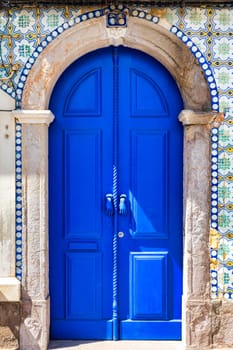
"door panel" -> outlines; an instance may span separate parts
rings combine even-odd
[[[130,279],[129,277],[130,284],[130,319],[134,320],[147,319],[167,319],[167,267],[167,254],[146,252],[134,253],[130,252]],[[160,303],[156,303],[155,300],[160,300]]]
[[[70,92],[66,100],[64,108],[64,116],[71,117],[81,117],[85,116],[90,117],[97,117],[101,115],[101,93],[102,89],[101,84],[102,76],[102,72],[101,68],[97,68],[87,72],[87,73],[81,76],[79,80],[75,83]]]
[[[67,307],[66,314],[68,319],[99,319],[101,316],[101,286],[99,282],[103,279],[102,272],[102,257],[100,253],[90,252],[81,252],[74,251],[66,254],[66,266],[67,270],[66,273],[67,279],[66,283]]]
[[[93,339],[128,339],[181,339],[182,251],[182,130],[177,118],[182,106],[182,100],[175,82],[163,66],[152,58],[140,52],[122,47],[114,48],[110,47],[88,54],[71,65],[61,77],[56,85],[49,105],[57,119],[50,129],[50,281],[52,326],[51,331],[52,338]],[[105,196],[115,190],[116,194],[112,201],[114,216],[106,210]],[[119,194],[126,194],[126,211],[119,212]],[[115,232],[119,232],[117,244],[113,243]]]
[[[103,202],[104,192],[109,193],[112,189],[112,135],[110,131],[112,127],[112,61],[111,56],[99,53],[99,55],[92,54],[73,63],[60,78],[52,95],[50,105],[56,117],[55,123],[51,126],[50,133],[50,245],[50,270],[51,312],[52,316],[51,329],[52,338],[75,339],[112,339],[112,248],[112,218],[105,215],[103,211]]]
[[[65,177],[64,181],[65,187],[65,217],[66,221],[65,230],[65,234],[66,238],[97,238],[101,236],[102,228],[101,212],[95,209],[101,205],[102,198],[101,195],[103,193],[101,180],[103,175],[101,169],[102,160],[101,147],[101,130],[78,130],[74,132],[65,132],[64,152],[65,150],[64,163]],[[87,212],[92,213],[90,214],[87,221]],[[89,186],[83,186],[86,182]]]
[[[162,130],[131,130],[131,153],[130,158],[132,159],[131,170],[131,183],[129,187],[132,189],[129,195],[132,212],[132,216],[137,224],[130,233],[136,238],[166,238],[168,227],[168,200],[167,196],[168,188],[168,165],[167,152],[169,139],[167,131]]]
[[[182,292],[182,233],[182,128],[177,119],[178,114],[182,107],[182,101],[174,81],[163,66],[150,57],[141,53],[129,51],[119,48],[119,85],[124,87],[120,90],[119,105],[119,181],[120,193],[126,194],[129,201],[129,216],[119,218],[119,231],[124,232],[124,236],[119,239],[119,289],[120,335],[121,339],[165,339],[179,339],[181,335],[181,305],[179,296]],[[165,333],[166,326],[169,332]]]
[[[167,109],[167,103],[158,85],[155,81],[152,80],[150,76],[146,75],[144,71],[139,71],[135,69],[130,69],[130,79],[131,101],[130,100],[131,107],[131,117],[140,117],[144,118],[149,117],[164,116],[168,116]],[[143,97],[146,96],[146,99]]]

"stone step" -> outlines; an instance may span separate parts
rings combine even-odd
[[[184,349],[183,345],[181,341],[63,341],[51,341],[49,345],[48,349],[71,350],[180,350]]]

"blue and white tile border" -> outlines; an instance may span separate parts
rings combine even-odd
[[[16,223],[16,276],[21,282],[22,278],[22,128],[21,124],[17,123],[16,126],[16,162],[15,166],[16,172],[16,213],[15,217]]]
[[[20,108],[24,86],[29,72],[39,56],[48,45],[63,32],[75,25],[93,18],[97,18],[103,16],[109,12],[117,9],[118,11],[129,10],[129,15],[138,18],[150,21],[156,25],[159,21],[159,17],[150,14],[144,11],[135,9],[130,10],[121,5],[117,6],[113,5],[108,8],[96,10],[82,14],[64,23],[48,35],[35,50],[29,58],[22,71],[16,91],[16,92],[9,88],[4,84],[0,87],[14,98],[16,98],[17,108]],[[22,168],[21,161],[22,157],[21,142],[21,125],[17,123],[16,128],[16,276],[20,281],[22,278],[22,194]],[[178,37],[191,51],[198,61],[204,73],[209,85],[212,102],[212,108],[215,112],[219,110],[219,101],[216,83],[211,69],[205,57],[188,36],[175,26],[171,26],[170,31]],[[212,190],[211,213],[211,227],[217,230],[218,226],[218,221],[217,217],[218,209],[217,180],[218,174],[217,164],[218,160],[218,153],[217,149],[218,141],[218,129],[214,128],[212,131]],[[218,293],[217,276],[217,270],[211,271],[212,291],[212,296],[217,297]],[[211,250],[211,258],[217,259],[217,251]]]
[[[211,144],[211,200],[211,229],[214,230],[218,235],[218,128],[213,128],[211,134],[212,143]],[[214,263],[213,265],[217,268],[211,268],[210,272],[211,282],[211,295],[214,300],[218,297],[218,271],[217,267],[218,257],[218,250],[211,247],[210,250],[210,258]]]

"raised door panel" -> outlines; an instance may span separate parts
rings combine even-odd
[[[102,273],[102,257],[100,253],[87,251],[85,252],[71,252],[66,255],[66,292],[67,296],[66,315],[68,319],[100,319],[102,315],[102,305],[101,290],[102,286],[100,282],[103,278]]]
[[[167,279],[168,275],[167,252],[150,252],[136,253],[130,252],[130,279],[129,277],[130,284],[130,318],[133,320],[144,320],[167,319]]]
[[[102,170],[101,137],[102,135],[100,130],[82,130],[65,131],[65,148],[64,152],[65,158],[64,162],[65,176],[64,192],[65,202],[65,221],[66,225],[65,234],[65,238],[99,238],[101,235],[101,211],[96,209],[101,207],[102,197],[101,199],[102,189]]]
[[[142,118],[150,117],[168,117],[168,108],[166,99],[162,91],[156,81],[151,78],[145,71],[134,69],[130,69],[130,74],[131,108],[131,117],[144,117]]]
[[[64,108],[64,117],[97,117],[101,115],[101,96],[102,98],[101,89],[102,72],[101,68],[97,68],[90,71],[81,76],[75,83],[71,89],[68,96],[67,95],[66,102]]]
[[[168,159],[169,135],[167,131],[156,129],[144,129],[140,130],[133,130],[131,133],[131,157],[131,170],[130,198],[132,214],[135,222],[135,227],[130,230],[134,238],[148,238],[152,239],[161,238],[167,238],[168,234],[168,178],[169,174]]]

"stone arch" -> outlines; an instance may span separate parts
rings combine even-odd
[[[22,109],[47,109],[50,96],[53,88],[58,78],[65,69],[76,59],[91,51],[111,45],[121,45],[140,50],[150,55],[158,60],[168,69],[176,81],[180,89],[183,98],[185,109],[199,110],[206,111],[211,109],[211,98],[208,85],[202,70],[195,57],[184,43],[166,28],[167,24],[163,19],[157,24],[138,18],[130,17],[126,28],[107,28],[105,16],[96,18],[81,23],[70,28],[61,34],[46,47],[35,62],[27,78],[24,88],[22,100]]]
[[[121,45],[140,50],[154,57],[164,65],[175,79],[182,94],[185,109],[180,115],[180,120],[185,127],[184,146],[184,279],[183,306],[183,339],[187,349],[201,350],[200,348],[210,349],[212,345],[211,326],[211,309],[209,267],[209,218],[210,206],[209,202],[210,192],[210,127],[217,122],[219,115],[215,112],[211,112],[211,96],[208,85],[200,65],[187,46],[177,37],[169,31],[169,25],[163,20],[158,24],[131,16],[128,17],[127,27],[115,28],[107,28],[105,15],[85,21],[66,30],[55,39],[44,49],[36,60],[27,76],[22,95],[22,110],[15,111],[15,119],[22,124],[23,184],[23,236],[28,240],[23,249],[23,255],[27,257],[23,266],[22,297],[23,318],[21,326],[20,337],[21,347],[25,349],[38,350],[47,349],[49,334],[48,244],[48,215],[47,210],[48,202],[47,187],[48,175],[47,146],[48,140],[47,127],[54,117],[51,112],[47,110],[51,93],[56,82],[63,71],[74,61],[88,52],[111,45]],[[204,326],[196,328],[194,324],[196,319]],[[35,336],[33,328],[35,324],[38,330]]]

